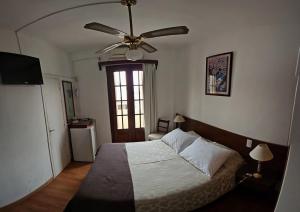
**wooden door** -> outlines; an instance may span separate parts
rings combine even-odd
[[[107,74],[108,92],[110,111],[110,116],[112,139],[113,142],[128,142],[143,141],[145,140],[144,127],[144,109],[143,86],[143,76],[142,65],[136,64],[129,64],[127,65],[121,65],[111,66],[107,67]]]

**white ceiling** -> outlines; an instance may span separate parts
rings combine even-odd
[[[190,31],[189,35],[176,36],[148,39],[149,43],[154,45],[159,43],[174,44],[182,44],[205,38],[212,35],[228,30],[232,30],[238,27],[251,27],[259,25],[284,24],[300,24],[300,0],[138,0],[138,4],[133,9],[133,17],[134,31],[136,35],[144,32],[161,28],[181,25],[185,25],[189,27]],[[127,9],[119,4],[105,4],[71,10],[48,17],[21,30],[22,32],[46,39],[69,52],[72,52],[89,48],[102,47],[114,42],[119,41],[119,38],[99,32],[83,29],[84,24],[94,21],[128,32],[129,28]],[[7,27],[14,30],[36,19],[55,11],[74,6],[94,2],[106,2],[108,1],[84,0],[0,0],[0,25]]]

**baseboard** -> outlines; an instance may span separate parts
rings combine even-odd
[[[30,193],[26,195],[20,199],[12,203],[10,203],[10,204],[0,208],[1,210],[2,212],[2,210],[7,211],[5,210],[10,211],[8,210],[12,207],[14,207],[19,204],[26,199],[30,197],[39,191],[44,188],[55,179],[52,176],[51,178],[39,187]]]

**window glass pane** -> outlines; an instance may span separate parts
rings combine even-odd
[[[122,101],[123,106],[122,104],[123,115],[128,115],[128,112],[127,101]]]
[[[127,87],[125,86],[121,86],[121,88],[122,100],[127,100]]]
[[[135,115],[135,128],[140,128],[140,115]]]
[[[117,129],[123,129],[122,124],[122,116],[117,116]]]
[[[143,85],[143,71],[139,71],[139,85]]]
[[[128,116],[123,116],[123,125],[124,123],[123,129],[128,129]]]
[[[140,106],[141,114],[144,114],[144,101],[142,100],[140,100]]]
[[[143,86],[139,86],[140,90],[140,99],[144,99],[143,92]]]
[[[116,114],[118,115],[122,115],[122,112],[121,101],[116,101]]]
[[[141,128],[144,128],[145,127],[144,122],[144,115],[141,115]]]
[[[126,85],[126,72],[125,71],[121,71],[120,73],[120,77],[121,85]]]
[[[139,81],[138,78],[138,71],[133,71],[133,85],[138,85]]]
[[[116,100],[121,100],[121,96],[120,87],[118,86],[119,87],[115,87],[115,96]]]
[[[139,86],[134,86],[134,99],[137,100],[139,99]]]
[[[116,85],[120,85],[120,83],[119,72],[114,72],[114,84]]]
[[[134,101],[134,105],[135,109],[134,107],[135,111],[134,109],[135,113],[136,114],[140,114],[140,109],[139,100],[135,100],[137,101]]]

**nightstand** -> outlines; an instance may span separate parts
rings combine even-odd
[[[239,202],[240,211],[255,212],[261,211],[268,212],[273,212],[275,208],[279,193],[280,189],[280,185],[281,181],[277,174],[269,172],[262,171],[262,178],[253,178],[252,173],[256,171],[256,167],[250,167],[246,163],[246,165],[242,167],[237,171],[236,176],[236,186],[233,192],[235,196],[236,201]]]
[[[256,179],[251,175],[247,175],[247,173],[252,173],[256,171],[256,167],[251,168],[247,165],[242,167],[236,172],[236,178],[237,184],[235,188],[212,203],[205,206],[199,210],[194,211],[209,212],[221,211],[240,212],[274,212],[279,192],[279,186],[277,190],[276,188],[280,185],[281,179],[280,174],[268,173],[264,173],[264,169],[262,172],[263,177],[260,179]]]
[[[255,170],[255,169],[248,167],[250,166],[245,165],[238,170],[236,174],[236,179],[237,189],[238,189],[243,192],[247,192],[249,194],[258,195],[263,197],[264,199],[267,198],[272,201],[276,201],[279,193],[280,181],[276,175],[271,173],[263,172],[262,173],[262,178],[255,178],[251,175]]]

